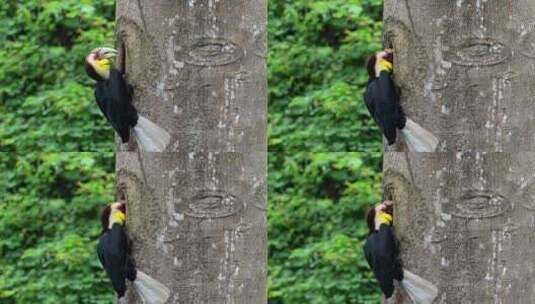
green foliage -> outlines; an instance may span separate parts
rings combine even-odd
[[[113,153],[32,153],[52,151],[113,151],[113,133],[94,104],[92,82],[83,72],[83,60],[88,51],[97,45],[113,45],[114,23],[114,0],[50,1],[26,0],[28,1],[0,1],[0,105],[0,151],[11,151],[0,153],[0,303],[111,303],[115,296],[95,254],[96,240],[99,234],[98,214],[103,205],[112,199],[114,181],[113,166]]]
[[[381,22],[382,0],[302,0],[290,1],[274,0],[269,2],[269,43],[270,47],[269,66],[269,151],[381,151],[381,136],[368,114],[362,99],[362,92],[367,80],[367,75],[364,68],[367,57],[381,47],[382,26]]]
[[[322,152],[329,151],[381,151],[382,137],[370,117],[362,99],[363,89],[368,79],[364,66],[368,56],[381,47],[382,21],[382,0],[297,0],[293,1],[269,0],[269,38],[270,54],[268,63],[269,93],[269,151],[281,151],[269,155],[269,297],[272,304],[330,303],[379,303],[380,294],[363,256],[362,247],[366,234],[363,210],[380,199],[381,173],[380,154],[340,153],[294,153],[300,151]]]
[[[85,74],[83,67],[84,56],[94,47],[100,45],[113,45],[114,25],[113,18],[114,0],[91,0],[77,1],[73,0],[37,1],[1,1],[0,6],[0,78],[2,82],[0,89],[0,120],[2,124],[0,131],[0,151],[113,151],[113,133],[96,107],[91,86],[92,82]]]
[[[0,156],[0,191],[2,198],[0,205],[0,301],[7,304],[18,303],[110,303],[114,297],[109,284],[95,253],[96,241],[100,232],[98,215],[102,206],[114,198],[111,195],[114,182],[113,153],[59,153],[37,154],[31,153],[23,156],[2,152]]]
[[[291,155],[280,153],[270,153],[269,158],[269,258],[269,297],[272,304],[323,303],[377,303],[380,295],[364,258],[362,248],[367,229],[363,220],[366,208],[379,200],[381,181],[381,155],[369,153],[306,153],[302,152]]]

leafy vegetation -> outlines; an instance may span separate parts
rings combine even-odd
[[[97,45],[113,45],[114,25],[114,0],[61,1],[57,0],[47,1],[28,0],[24,1],[0,1],[0,79],[2,79],[0,87],[0,150],[22,152],[37,151],[41,152],[54,151],[113,151],[113,132],[107,125],[94,101],[92,83],[83,70],[83,63],[85,56],[91,48]]]
[[[269,299],[272,304],[331,303],[380,303],[380,295],[363,256],[362,247],[366,232],[363,220],[365,208],[380,200],[381,170],[380,153],[311,153],[333,151],[381,151],[382,138],[370,119],[362,99],[362,91],[368,78],[364,68],[367,56],[381,47],[382,21],[382,0],[304,0],[286,1],[269,1],[269,136],[269,150],[273,151],[269,157]]]
[[[335,151],[381,151],[381,136],[370,119],[362,99],[363,88],[368,79],[364,66],[368,56],[381,47],[382,23],[381,24],[382,0],[300,0],[290,1],[274,0],[269,2],[269,44],[270,48],[269,65],[269,151]]]
[[[94,252],[99,230],[98,214],[103,205],[113,199],[114,187],[113,133],[94,105],[91,81],[84,74],[82,64],[85,54],[95,45],[113,45],[115,4],[113,0],[27,0],[0,2],[0,151],[0,184],[0,303],[112,303],[114,295]],[[361,93],[366,77],[363,67],[366,55],[379,47],[381,28],[381,0],[282,1],[269,0],[269,94],[270,150],[269,163],[269,297],[272,304],[331,303],[378,303],[379,295],[361,253],[366,229],[362,220],[365,208],[379,199],[381,176],[381,153],[322,153],[330,151],[381,151],[381,137],[369,119],[361,99]]]
[[[302,152],[291,155],[280,153],[269,153],[269,208],[268,235],[270,252],[269,265],[269,297],[273,304],[322,303],[378,303],[380,298],[363,255],[362,248],[367,229],[363,219],[366,208],[380,199],[381,175],[381,155],[377,153],[317,153]]]
[[[0,4],[0,107],[0,151],[10,151],[0,153],[0,303],[12,304],[17,303],[111,303],[115,296],[94,252],[99,231],[98,214],[103,205],[113,199],[114,172],[113,133],[94,104],[92,83],[83,71],[84,56],[94,45],[113,45],[114,17],[114,0],[50,1],[1,1]],[[78,151],[100,151],[100,153],[82,153]],[[60,151],[77,151],[72,153],[53,153]]]
[[[19,155],[2,152],[0,158],[0,302],[8,304],[15,303],[111,303],[114,297],[111,288],[94,252],[99,232],[98,214],[103,205],[113,199],[113,153],[34,153]]]

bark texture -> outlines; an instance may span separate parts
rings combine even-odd
[[[172,139],[166,151],[227,151],[235,152],[266,151],[266,131],[267,86],[266,69],[267,45],[266,38],[267,0],[188,0],[174,1],[118,0],[116,10],[118,44],[126,47],[125,67],[128,81],[134,86],[134,103],[140,113],[158,124],[170,133]]]
[[[267,1],[209,0],[168,1],[118,0],[116,13],[118,46],[124,48],[126,56],[119,59],[125,64],[127,79],[134,87],[134,103],[139,112],[168,131],[172,140],[165,153],[143,153],[138,151],[135,142],[118,146],[116,169],[120,191],[127,197],[127,229],[133,245],[133,255],[138,268],[164,283],[172,291],[168,303],[201,304],[236,304],[267,303],[266,169],[267,165],[266,126],[266,27]],[[141,303],[131,286],[122,303]]]
[[[440,139],[438,151],[465,151],[469,150],[495,152],[535,151],[535,116],[534,87],[535,49],[535,2],[530,0],[453,0],[449,1],[435,0],[384,0],[384,13],[385,44],[395,48],[394,69],[395,81],[402,91],[401,102],[409,117],[429,130]],[[398,146],[388,148],[392,151],[404,151],[404,147]]]
[[[534,80],[533,71],[535,64],[535,2],[527,0],[460,0],[450,1],[384,0],[385,45],[395,48],[394,78],[402,93],[401,101],[407,115],[440,138],[438,153],[404,153],[405,147],[399,145],[388,148],[384,158],[385,195],[395,200],[395,230],[400,243],[405,268],[436,284],[440,292],[435,303],[535,303],[535,260],[532,253],[535,248],[535,153],[535,123]],[[411,303],[403,294],[395,303]]]
[[[469,152],[447,153],[413,153],[391,152],[384,156],[384,176],[385,196],[394,200],[395,206],[394,220],[397,238],[400,242],[402,259],[405,268],[434,283],[440,291],[435,303],[535,303],[535,259],[533,253],[535,246],[535,158],[534,152],[512,153],[489,153]],[[402,295],[402,299],[393,303],[412,303]]]
[[[170,288],[172,293],[169,303],[237,304],[266,303],[267,253],[266,212],[266,153],[247,154],[230,152],[216,153],[147,153],[139,155],[135,152],[120,152],[117,158],[117,167],[119,178],[124,185],[128,199],[127,212],[127,229],[133,245],[133,255],[139,269],[155,277]],[[130,287],[124,303],[141,303]]]

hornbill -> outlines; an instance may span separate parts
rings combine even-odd
[[[170,293],[169,289],[159,282],[137,269],[130,255],[130,248],[128,238],[124,226],[126,218],[125,211],[125,203],[117,202],[109,205],[101,212],[101,221],[103,232],[99,239],[97,250],[98,257],[107,274],[118,297],[119,298],[123,297],[126,291],[126,280],[133,282],[134,288],[141,297],[144,303],[151,304],[162,304],[166,302],[169,297]]]
[[[365,257],[376,278],[383,293],[386,299],[390,298],[393,294],[395,287],[394,282],[398,281],[403,290],[407,293],[413,302],[419,304],[431,304],[438,293],[436,287],[429,282],[406,270],[403,270],[399,254],[399,248],[393,230],[391,226],[393,222],[393,203],[390,201],[385,201],[369,211],[367,215],[367,221],[369,232],[364,248]]]
[[[399,101],[399,96],[392,78],[391,73],[393,69],[393,53],[389,48],[370,57],[367,63],[368,79],[368,83],[364,97],[365,103],[371,115],[377,124],[387,140],[389,146],[396,142],[398,128],[401,132],[410,151],[421,152],[434,152],[438,143],[438,139],[431,133],[410,119],[406,118]]]
[[[160,152],[164,150],[169,142],[170,138],[169,134],[163,129],[143,116],[139,115],[136,109],[131,103],[133,94],[133,87],[127,83],[123,76],[123,72],[111,67],[112,63],[111,59],[117,55],[117,50],[105,47],[100,47],[92,50],[87,56],[85,60],[85,69],[88,76],[97,81],[94,93],[97,104],[104,115],[121,138],[123,144],[129,141],[131,129],[142,150],[152,152]]]

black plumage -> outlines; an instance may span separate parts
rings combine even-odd
[[[368,83],[364,99],[367,107],[371,115],[388,141],[388,144],[391,145],[395,143],[397,135],[397,129],[402,129],[405,127],[406,119],[405,115],[399,101],[399,97],[390,74],[386,71],[381,71],[379,77],[370,77]]]
[[[392,296],[394,289],[394,280],[402,281],[403,277],[403,271],[399,256],[399,249],[396,242],[392,227],[386,224],[381,224],[380,228],[370,233],[364,246],[364,253],[367,261],[379,283],[381,289],[387,298]]]
[[[133,281],[136,279],[136,268],[129,254],[129,246],[127,236],[123,226],[118,223],[114,223],[112,228],[103,233],[99,240],[97,248],[97,252],[99,259],[112,283],[113,286],[119,298],[125,294],[126,288],[126,279]]]
[[[110,69],[109,78],[104,80],[97,81],[95,89],[95,98],[98,105],[104,115],[119,135],[123,143],[128,142],[130,137],[130,129],[136,125],[138,120],[138,115],[137,111],[131,102],[132,100],[133,90],[131,86],[127,84],[121,72],[115,69]]]

